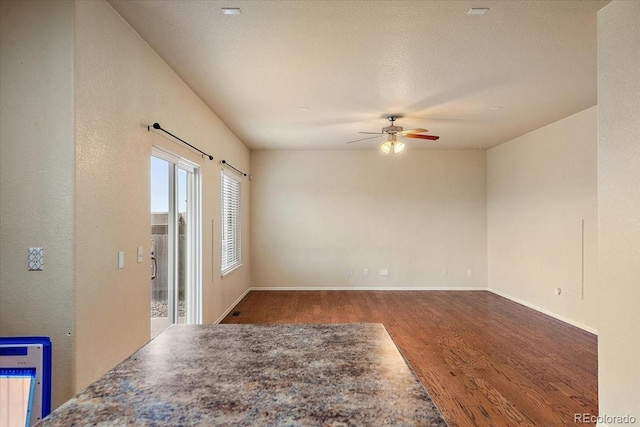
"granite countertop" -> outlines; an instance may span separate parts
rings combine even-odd
[[[174,325],[45,418],[38,426],[126,425],[131,426],[227,425],[254,426],[363,426],[367,425],[414,426],[446,426],[439,412],[381,324],[338,324],[334,325]]]

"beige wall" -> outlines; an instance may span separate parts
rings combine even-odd
[[[243,180],[243,266],[223,279],[220,275],[220,159],[224,159],[244,170],[250,170],[249,151],[106,2],[2,2],[1,119],[1,196],[0,335],[51,335],[54,348],[54,408],[150,340],[150,291],[149,274],[150,218],[149,171],[152,146],[162,147],[201,165],[203,180],[203,322],[215,322],[249,286],[250,248],[249,218],[250,188],[248,179]],[[212,163],[162,135],[147,131],[146,125],[155,121],[217,158]],[[27,272],[27,247],[42,246],[45,251],[45,271]],[[117,251],[125,251],[125,269],[117,269]],[[136,246],[144,247],[144,262],[136,263]]]
[[[396,157],[386,157],[375,151],[337,152],[252,151],[251,158],[253,176],[251,221],[253,261],[252,269],[253,287],[486,287],[486,156],[484,151],[443,151],[410,151]],[[390,269],[390,276],[384,277],[379,275],[379,269]],[[354,275],[349,277],[346,271],[353,268]],[[362,276],[365,268],[369,268],[369,276]],[[441,275],[443,268],[448,270],[448,276]],[[473,270],[473,277],[466,275],[469,269]]]
[[[598,109],[598,185],[599,295],[598,308],[599,408],[600,414],[615,415],[629,414],[640,420],[640,234],[640,78],[640,1],[614,1],[598,12]]]
[[[53,405],[57,406],[73,393],[72,360],[74,339],[73,240],[74,129],[73,124],[73,2],[47,2],[1,1],[0,6],[0,91],[1,97],[0,130],[0,336],[42,335],[51,337],[53,344]],[[29,272],[27,262],[28,247],[44,247],[44,271]]]
[[[597,328],[597,242],[596,107],[593,107],[488,150],[488,232],[488,266],[489,286],[492,290],[523,302],[593,331]],[[584,218],[584,300],[582,297],[582,220]],[[563,292],[558,296],[555,291],[559,287]]]
[[[149,166],[152,145],[160,146],[201,165],[203,184],[203,320],[207,324],[215,321],[249,286],[249,235],[247,218],[244,229],[244,267],[221,280],[220,275],[220,159],[225,159],[239,168],[249,171],[249,151],[217,118],[186,85],[106,2],[78,1],[76,6],[76,245],[77,389],[84,387],[149,340],[150,295],[149,274],[150,219]],[[205,159],[162,135],[147,131],[146,125],[156,122],[190,143],[215,156],[215,162]],[[248,217],[248,179],[244,179],[244,216]],[[125,269],[117,269],[117,251],[125,251]],[[136,262],[136,246],[144,247],[145,260],[141,264]]]

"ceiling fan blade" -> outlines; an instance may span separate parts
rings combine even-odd
[[[356,142],[372,139],[377,138],[379,138],[385,134],[381,134],[383,135],[380,135],[364,138],[347,142],[346,144],[350,144]]]
[[[362,134],[383,135],[384,135],[384,133],[376,132],[358,132],[358,133]]]
[[[405,135],[404,136],[404,137],[409,138],[423,139],[430,140],[438,140],[439,138],[439,136],[429,135],[409,134]]]
[[[405,136],[408,134],[415,134],[428,132],[428,130],[426,129],[420,128],[416,128],[418,129],[414,129],[406,130],[399,133],[403,136]]]

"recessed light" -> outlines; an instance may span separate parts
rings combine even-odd
[[[240,8],[222,8],[222,13],[225,15],[237,15],[241,14],[241,12]]]
[[[468,15],[482,15],[487,13],[489,9],[490,8],[472,8],[468,11]]]

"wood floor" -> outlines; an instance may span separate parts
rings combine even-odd
[[[450,426],[557,426],[574,425],[574,413],[597,414],[597,340],[596,336],[488,292],[418,291],[251,291],[221,323],[335,323],[372,322],[384,325],[426,389]]]

